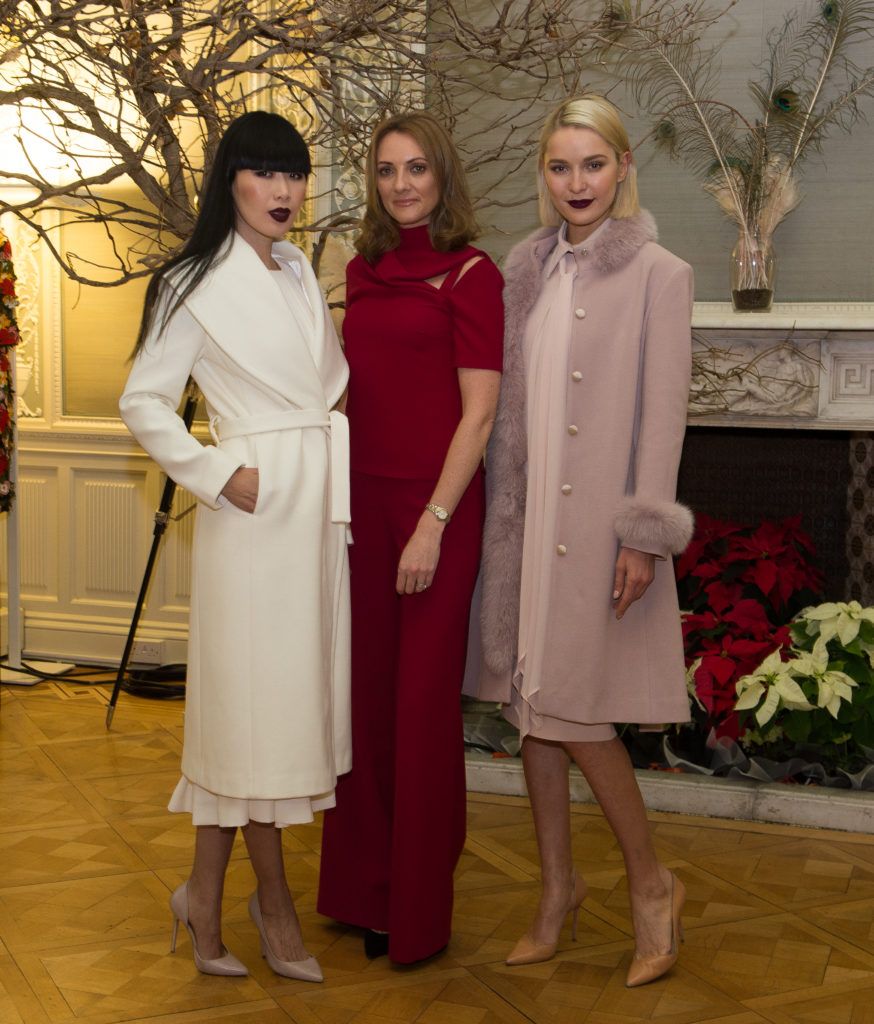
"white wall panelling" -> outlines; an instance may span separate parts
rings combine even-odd
[[[73,600],[116,603],[126,601],[135,593],[142,570],[138,573],[136,568],[144,563],[146,546],[143,492],[147,474],[140,472],[134,480],[125,480],[120,472],[76,468],[72,474],[71,503],[69,519],[74,537],[71,554],[74,560],[72,578],[74,582]]]
[[[99,663],[115,663],[121,654],[151,543],[155,511],[163,485],[163,474],[127,437],[119,432],[101,436],[23,430],[21,436],[22,559],[25,656]],[[168,526],[160,552],[138,634],[143,640],[164,640],[167,659],[185,662],[192,516]]]
[[[21,514],[21,593],[53,599],[58,590],[58,556],[57,531],[53,528],[57,518],[57,473],[53,468],[46,472],[36,473],[23,471],[17,484],[17,498]]]

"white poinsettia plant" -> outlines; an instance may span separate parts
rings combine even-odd
[[[806,636],[819,637],[827,642],[836,636],[844,646],[858,639],[864,623],[874,628],[874,607],[863,607],[857,600],[846,603],[831,602],[805,609],[796,621],[798,625],[804,624]],[[869,658],[874,650],[874,644],[861,642],[862,646]]]
[[[864,748],[874,747],[874,609],[853,601],[827,603],[805,609],[791,625],[792,644],[770,654],[755,671],[741,677],[736,684],[738,698],[735,707],[741,718],[743,746],[768,747],[776,757],[801,748],[820,748],[824,758],[840,763],[867,758]]]

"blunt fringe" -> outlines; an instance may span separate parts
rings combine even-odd
[[[374,263],[386,252],[396,248],[400,241],[399,227],[382,205],[377,189],[377,152],[383,137],[393,132],[409,135],[419,144],[437,180],[440,198],[430,221],[429,232],[432,244],[437,251],[446,252],[462,248],[478,236],[479,231],[460,158],[448,132],[432,115],[421,111],[412,111],[387,118],[376,127],[366,158],[366,205],[355,247],[368,263]]]
[[[560,128],[568,126],[587,128],[593,130],[605,140],[619,161],[623,153],[631,150],[629,139],[619,111],[612,102],[597,94],[587,93],[565,100],[549,114],[542,128],[539,145],[537,173],[540,219],[544,226],[559,226],[561,219],[550,199],[543,172],[546,151],[549,140],[553,133]],[[640,211],[636,164],[631,160],[625,179],[619,183],[610,216],[615,219],[622,219],[634,216]]]
[[[229,124],[219,143],[211,166],[205,174],[199,200],[197,217],[191,235],[181,250],[155,271],[147,285],[141,321],[132,356],[141,350],[150,331],[158,322],[162,329],[212,268],[222,261],[227,252],[226,244],[235,227],[235,207],[231,189],[236,173],[241,170],[260,170],[309,175],[311,171],[310,156],[305,142],[295,128],[282,116],[264,111],[252,111],[239,116]],[[171,286],[167,276],[173,271]]]

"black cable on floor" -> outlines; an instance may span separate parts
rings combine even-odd
[[[122,683],[122,690],[129,694],[150,699],[170,700],[184,698],[186,665],[182,664],[171,664],[152,668],[137,668],[129,670]],[[113,670],[94,667],[74,666],[57,673],[44,672],[22,661],[21,668],[14,671],[31,676],[40,681],[68,683],[79,685],[111,685],[112,680],[107,678],[97,679],[93,678],[94,673],[104,674]],[[0,684],[4,683],[1,672],[8,657],[1,657],[0,662]]]
[[[171,664],[149,669],[132,669],[128,671],[122,683],[122,690],[127,693],[151,699],[167,700],[185,698],[185,684],[186,664]]]

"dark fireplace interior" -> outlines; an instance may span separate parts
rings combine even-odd
[[[688,428],[679,477],[678,496],[694,510],[719,518],[747,524],[801,514],[803,527],[812,536],[826,580],[824,595],[828,600],[844,600],[854,597],[868,604],[874,596],[874,571],[864,556],[864,540],[852,536],[854,516],[854,502],[859,503],[858,471],[854,472],[854,460],[861,467],[859,443],[867,453],[872,444],[870,436],[838,431],[825,431],[700,427]],[[861,505],[866,505],[874,472],[864,473]],[[865,518],[862,514],[860,533],[865,533]]]

